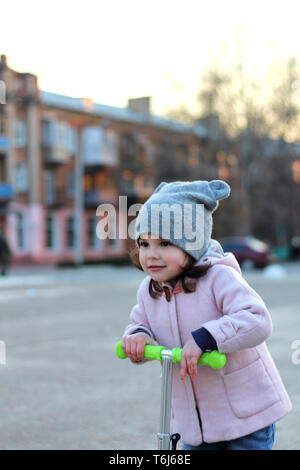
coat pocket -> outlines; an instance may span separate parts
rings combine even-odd
[[[259,358],[254,362],[243,368],[225,375],[224,374],[223,379],[227,395],[230,405],[235,415],[240,418],[246,418],[252,416],[261,412],[280,400],[280,397],[267,372],[261,359]]]

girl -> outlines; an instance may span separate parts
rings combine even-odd
[[[130,315],[131,324],[125,330],[122,343],[123,352],[134,362],[142,362],[144,344],[160,344],[168,348],[183,347],[181,364],[173,364],[172,401],[173,431],[181,435],[184,450],[201,449],[224,449],[228,450],[271,449],[274,441],[275,423],[291,410],[291,403],[265,343],[271,332],[272,325],[270,315],[262,299],[243,279],[239,265],[232,253],[224,253],[219,243],[211,239],[212,227],[212,214],[218,206],[218,201],[229,196],[230,188],[224,181],[216,180],[209,182],[205,181],[161,183],[143,206],[136,221],[137,256],[132,258],[135,265],[148,275],[142,282],[137,293],[137,303],[133,308]],[[227,354],[227,362],[223,369],[215,370],[197,365],[198,358],[204,351],[215,349]],[[159,220],[154,220],[154,214],[159,214]],[[194,238],[186,236],[192,233]]]

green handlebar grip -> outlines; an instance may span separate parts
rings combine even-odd
[[[198,361],[198,365],[205,365],[210,367],[215,370],[220,369],[225,366],[226,360],[226,355],[217,351],[212,351],[210,352],[204,352],[200,357]],[[166,348],[163,346],[145,345],[144,352],[144,359],[157,360],[163,361],[162,360],[161,352]],[[172,351],[171,358],[172,362],[181,362],[181,348],[173,348]],[[118,357],[122,359],[126,359],[126,356],[123,350],[121,345],[123,341],[119,341],[116,345],[115,352]]]
[[[163,346],[162,346],[145,345],[144,350],[144,358],[147,359],[154,360],[158,360],[162,361],[161,352],[162,350],[167,349]],[[115,351],[116,355],[121,359],[126,359],[127,357],[124,352],[121,345],[122,345],[122,341],[120,341],[116,344]]]
[[[144,349],[144,358],[147,359],[154,359],[162,361],[162,357],[161,352],[165,349],[167,349],[163,346],[160,346],[146,345]]]
[[[215,370],[223,368],[226,362],[226,355],[216,350],[209,352],[205,352],[200,356],[198,361],[198,365],[206,365]],[[176,348],[172,349],[172,361],[175,362],[181,362],[181,353],[182,349],[180,348]]]

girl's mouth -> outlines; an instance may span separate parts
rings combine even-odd
[[[165,266],[151,266],[148,268],[152,271],[158,271],[165,268]]]

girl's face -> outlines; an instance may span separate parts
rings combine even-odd
[[[152,279],[159,282],[168,281],[178,276],[182,271],[182,267],[184,267],[188,261],[188,255],[182,250],[168,241],[160,238],[156,239],[151,239],[149,234],[141,234],[139,241],[139,260],[144,272],[151,276]]]

